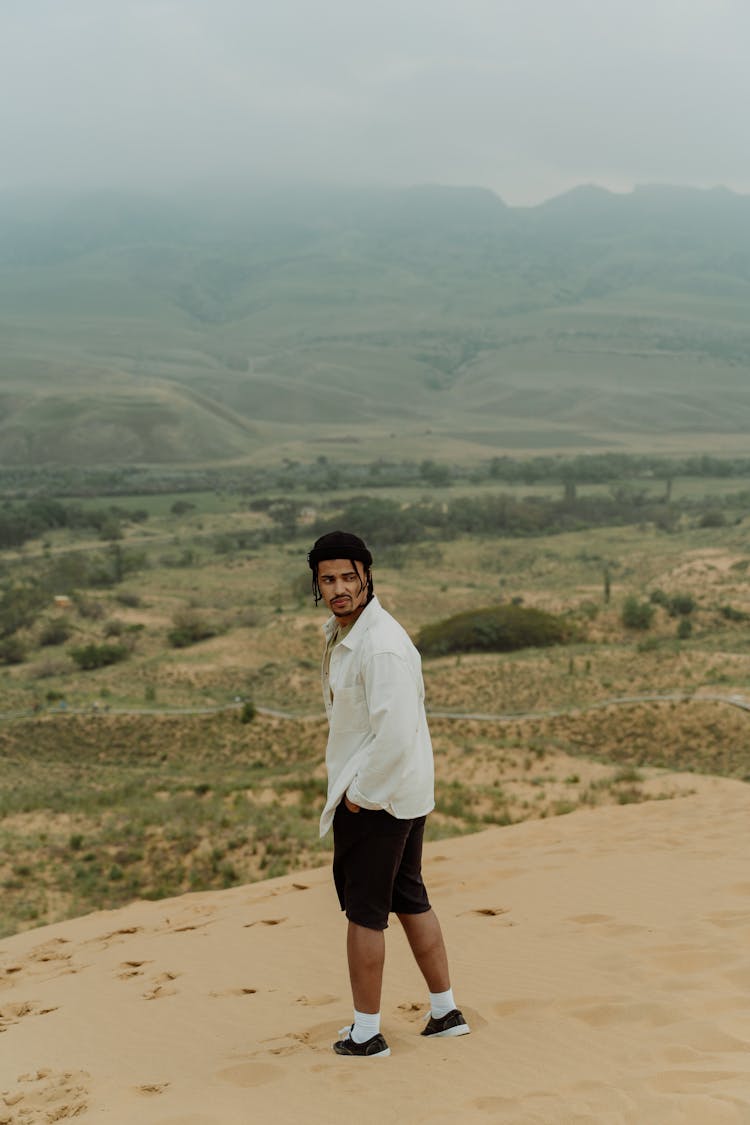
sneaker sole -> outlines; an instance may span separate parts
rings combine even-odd
[[[390,1048],[384,1049],[386,1050],[367,1055],[355,1055],[345,1054],[334,1051],[338,1057],[374,1058],[390,1057],[391,1053]],[[332,1043],[332,1049],[335,1047]]]
[[[442,1031],[433,1033],[424,1037],[429,1039],[445,1037],[455,1037],[465,1035],[470,1033],[470,1026],[463,1024],[446,1029]]]

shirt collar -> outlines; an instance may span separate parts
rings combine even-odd
[[[377,597],[373,596],[354,623],[349,631],[340,643],[351,649],[356,648],[368,626],[369,619],[373,616],[371,610],[375,607],[381,607]],[[331,615],[322,627],[326,637],[326,641],[330,640],[338,624],[338,620],[335,615]]]

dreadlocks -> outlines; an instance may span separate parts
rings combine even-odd
[[[312,592],[317,606],[322,597],[318,579],[318,567],[320,562],[335,559],[347,559],[352,562],[353,570],[355,560],[364,564],[367,589],[367,603],[371,600],[374,592],[371,572],[372,556],[364,541],[355,535],[338,530],[322,536],[317,540],[308,555],[308,563],[312,571]]]

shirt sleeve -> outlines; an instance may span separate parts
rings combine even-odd
[[[420,695],[411,669],[406,661],[397,654],[387,652],[374,654],[362,669],[369,717],[370,735],[361,766],[346,793],[351,802],[367,809],[380,809],[389,804],[409,766],[409,760],[414,751],[419,727]]]

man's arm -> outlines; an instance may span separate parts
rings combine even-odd
[[[410,756],[414,749],[419,724],[420,698],[412,670],[404,658],[395,653],[377,653],[368,660],[363,670],[363,677],[369,717],[370,735],[364,760],[346,793],[347,807],[356,806],[372,809],[380,809],[389,803],[408,767]]]

